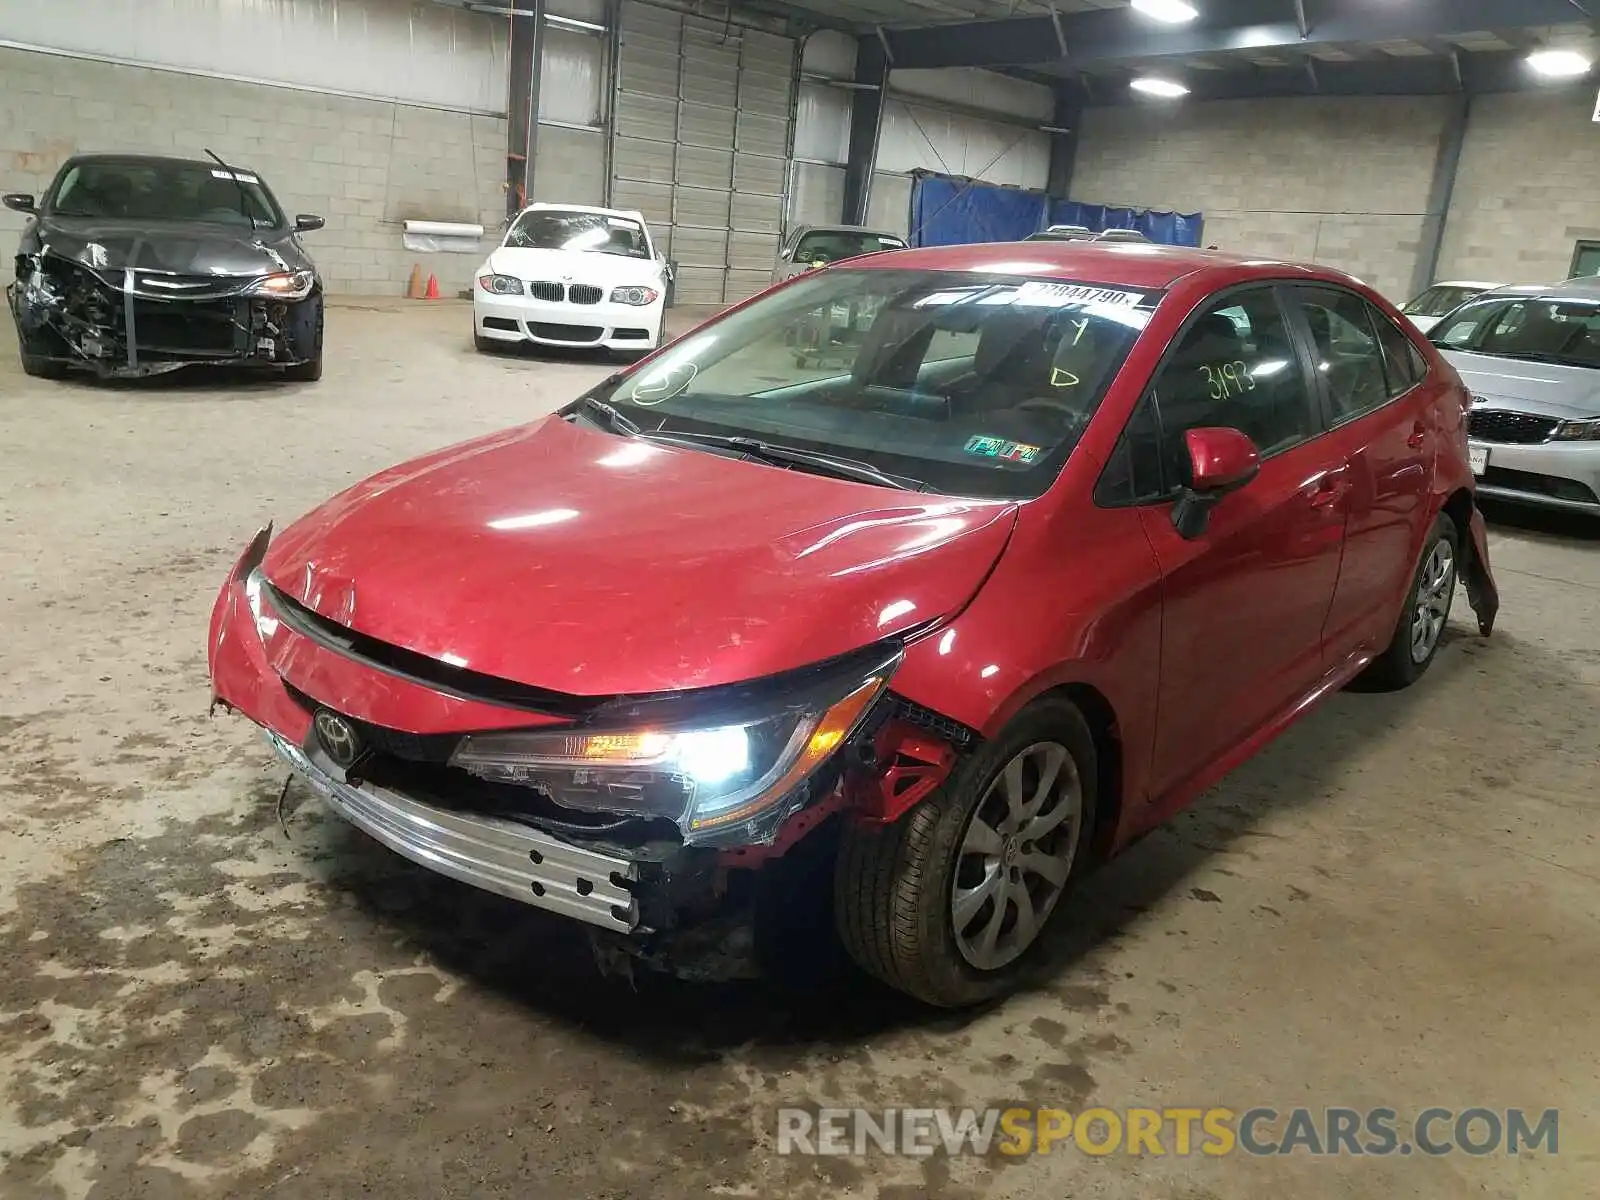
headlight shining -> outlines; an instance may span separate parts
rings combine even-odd
[[[858,678],[842,698],[743,723],[665,730],[624,730],[589,733],[522,732],[473,735],[461,739],[450,764],[487,781],[533,787],[558,804],[575,809],[661,818],[675,822],[688,842],[702,841],[760,818],[781,819],[786,801],[793,802],[800,785],[842,745],[887,684],[892,664],[863,680]]]
[[[486,274],[478,277],[478,283],[481,289],[492,294],[501,295],[524,295],[523,281],[515,277],[497,274]]]
[[[611,294],[611,302],[634,306],[644,306],[653,303],[660,294],[652,288],[640,286],[628,286],[614,289]]]
[[[247,294],[286,300],[300,300],[309,295],[314,283],[314,273],[309,270],[283,272],[266,275],[254,281],[246,290]]]

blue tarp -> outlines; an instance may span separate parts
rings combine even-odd
[[[930,246],[1021,240],[1042,227],[1046,197],[1036,193],[936,175],[919,175],[913,184],[911,206],[911,245]]]
[[[1143,210],[1050,199],[1039,193],[934,174],[917,174],[912,190],[910,222],[912,246],[932,246],[1020,240],[1051,224],[1083,225],[1097,232],[1107,228],[1134,228],[1157,243],[1200,246],[1203,226],[1202,215]]]

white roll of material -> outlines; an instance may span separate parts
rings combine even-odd
[[[476,252],[485,232],[483,225],[422,220],[405,220],[403,242],[407,249],[416,252]]]

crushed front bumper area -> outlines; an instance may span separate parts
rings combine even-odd
[[[16,281],[6,291],[24,353],[34,359],[92,371],[103,377],[139,377],[193,365],[295,366],[314,359],[323,298],[317,290],[299,301],[244,294],[255,277],[199,276],[131,269],[100,272],[49,252],[18,256]]]
[[[357,785],[338,779],[301,749],[270,730],[267,737],[280,756],[342,817],[396,853],[424,867],[457,880],[607,930],[629,933],[640,924],[639,904],[629,887],[640,878],[637,863],[568,844],[525,825],[477,813],[447,811],[369,782]]]

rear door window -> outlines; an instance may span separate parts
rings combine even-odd
[[[1386,403],[1391,396],[1383,351],[1366,301],[1353,293],[1333,288],[1296,287],[1290,290],[1310,330],[1313,350],[1313,364],[1329,402],[1331,421],[1335,424],[1361,416]]]

